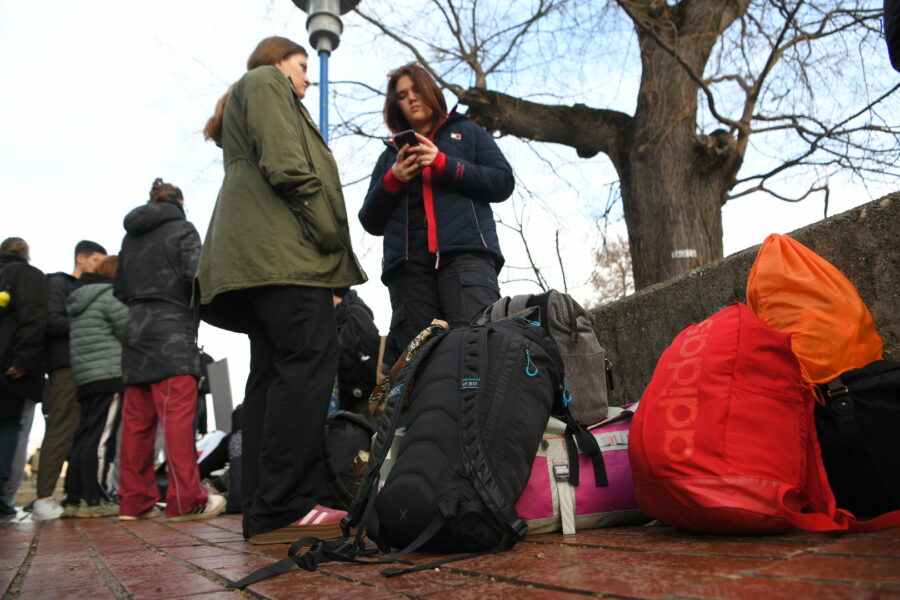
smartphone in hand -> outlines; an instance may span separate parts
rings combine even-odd
[[[419,142],[413,129],[409,129],[397,133],[393,137],[393,139],[398,148],[402,148],[405,144],[411,147],[419,145]]]

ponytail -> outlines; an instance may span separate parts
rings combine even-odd
[[[214,113],[207,122],[203,130],[204,139],[207,141],[213,140],[217,146],[221,147],[222,143],[224,110],[231,93],[233,86],[229,87],[216,103]]]

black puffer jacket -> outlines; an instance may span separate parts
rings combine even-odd
[[[127,385],[157,382],[180,374],[200,375],[199,354],[196,343],[197,321],[190,307],[191,289],[200,253],[200,238],[194,226],[187,221],[180,205],[168,203],[140,205],[125,217],[124,224],[127,234],[123,240],[114,287],[115,296],[130,307],[125,330],[122,361],[123,381]]]
[[[486,252],[493,255],[498,272],[504,261],[500,248],[490,203],[505,201],[511,195],[514,188],[512,169],[493,139],[482,127],[453,112],[437,130],[433,142],[446,157],[446,163],[439,177],[432,181],[429,189],[422,184],[423,178],[419,176],[398,193],[392,193],[384,187],[382,179],[395,162],[398,149],[390,143],[378,160],[373,172],[367,196],[358,216],[365,230],[372,235],[384,235],[383,280],[390,270],[408,259],[408,186],[422,185],[427,204],[429,194],[433,195],[434,217],[436,229],[438,253],[464,251]]]
[[[884,22],[885,36],[888,48],[889,57],[892,65],[895,70],[900,71],[900,0],[884,0]]]
[[[48,319],[45,338],[46,348],[46,371],[50,373],[57,369],[70,366],[70,348],[69,344],[70,324],[70,319],[67,313],[66,301],[77,280],[72,275],[62,272],[58,272],[47,275]]]
[[[0,310],[0,417],[4,417],[6,410],[13,404],[5,402],[11,394],[19,398],[28,398],[35,401],[39,400],[43,378],[44,340],[47,321],[47,288],[44,274],[14,253],[0,253],[0,265],[3,269],[4,286],[11,299],[8,305]],[[9,367],[15,367],[27,371],[26,376],[20,379],[10,379],[4,374]]]

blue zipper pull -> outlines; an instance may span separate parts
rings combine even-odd
[[[533,377],[539,374],[539,370],[532,360],[529,349],[526,347],[524,351],[526,358],[526,365],[525,372],[528,377]]]
[[[568,407],[572,400],[572,396],[569,389],[567,379],[564,375],[563,380],[563,390],[562,395],[563,403],[564,407]]]
[[[528,319],[524,317],[516,317],[515,321],[516,320],[523,322],[535,327],[540,327],[541,323],[537,321],[533,321]]]

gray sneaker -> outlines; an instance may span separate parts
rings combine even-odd
[[[32,512],[32,520],[50,520],[59,518],[63,513],[63,507],[52,497],[39,498],[34,501]]]

